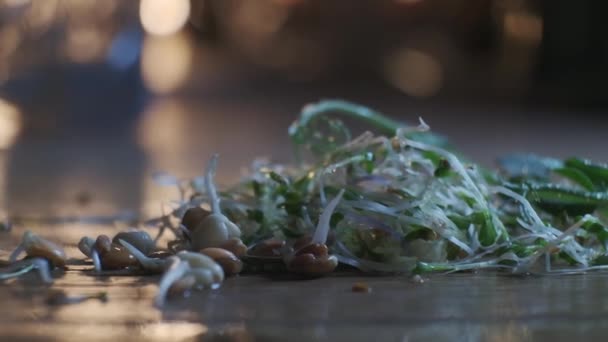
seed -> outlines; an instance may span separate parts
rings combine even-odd
[[[40,237],[28,231],[24,235],[22,243],[28,257],[33,258],[39,257],[47,259],[54,267],[64,267],[67,257],[62,247],[50,241]]]
[[[328,247],[324,244],[310,244],[308,245],[303,247],[298,250],[296,250],[296,255],[307,254],[311,254],[317,257],[327,256],[328,254]]]
[[[135,247],[139,250],[144,254],[148,254],[152,252],[155,248],[155,244],[152,238],[147,232],[143,231],[130,231],[126,232],[121,232],[115,235],[113,239],[112,238],[112,243],[119,244],[119,240],[123,240],[129,243]]]
[[[146,255],[150,258],[161,259],[165,259],[173,255],[173,254],[167,251],[162,251],[155,251]]]
[[[106,270],[119,269],[125,268],[131,266],[135,266],[140,265],[136,258],[127,251],[124,247],[116,245],[111,245],[109,250],[104,253],[100,253],[102,268]]]
[[[247,254],[251,256],[262,257],[277,257],[281,256],[281,250],[285,245],[285,241],[277,239],[270,239],[259,242],[249,250]]]
[[[243,244],[242,240],[239,238],[232,238],[219,245],[220,248],[227,250],[231,252],[236,256],[240,258],[241,257],[247,253],[247,246]]]
[[[288,260],[287,267],[289,271],[303,275],[314,277],[321,276],[333,272],[339,262],[335,256],[328,256],[328,255],[317,257],[311,253],[297,253]]]
[[[363,293],[370,293],[372,290],[370,286],[369,288],[369,285],[363,282],[356,282],[358,283],[354,283],[352,287],[352,292]]]
[[[99,235],[96,240],[95,244],[95,248],[100,255],[103,255],[109,251],[110,251],[111,247],[112,247],[112,243],[110,239],[107,235]]]
[[[199,223],[203,221],[203,220],[212,213],[200,207],[195,207],[187,210],[183,217],[181,222],[187,229],[191,231],[195,230]]]
[[[227,276],[237,274],[242,270],[243,265],[242,261],[238,258],[231,252],[227,250],[220,248],[209,247],[201,250],[200,253],[205,255],[211,258],[221,266]]]
[[[95,243],[95,248],[99,254],[101,260],[102,268],[106,270],[121,269],[131,266],[135,266],[139,264],[136,258],[131,254],[122,246],[117,244],[113,244],[108,236],[104,235],[99,235]]]

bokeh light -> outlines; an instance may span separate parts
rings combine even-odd
[[[443,68],[439,61],[427,52],[409,48],[404,48],[389,56],[386,62],[384,71],[385,77],[391,84],[410,96],[419,97],[429,97],[435,95],[441,88],[443,81]]]
[[[160,99],[150,104],[143,114],[138,124],[137,135],[137,139],[138,143],[146,152],[154,157],[170,156],[183,147],[183,140],[182,136],[187,130],[188,123],[186,118],[187,112],[182,103],[178,101],[170,99]]]
[[[165,37],[151,36],[146,37],[143,44],[141,65],[142,71],[142,76],[146,87],[151,91],[158,94],[164,94],[175,90],[184,83],[187,79],[192,66],[193,53],[191,44],[185,34],[177,34]]]
[[[12,145],[18,136],[21,129],[21,114],[19,110],[16,106],[9,102],[0,98],[0,150],[8,148]]]
[[[141,0],[140,5],[140,20],[143,27],[148,33],[156,35],[170,35],[180,30],[187,21],[190,13],[190,0]]]
[[[87,27],[85,26],[72,29],[67,31],[66,49],[66,53],[69,59],[75,62],[84,63],[93,61],[103,56],[109,39],[106,35],[92,27]]]
[[[522,12],[505,13],[503,24],[504,30],[508,37],[516,39],[525,42],[535,44],[539,43],[542,37],[543,23],[540,17],[530,14]]]

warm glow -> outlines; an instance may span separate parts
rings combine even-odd
[[[102,56],[108,40],[103,36],[101,32],[93,28],[75,28],[69,30],[67,33],[66,48],[66,54],[72,61],[82,63],[90,62]]]
[[[416,97],[428,97],[437,93],[442,86],[443,78],[443,72],[441,64],[431,55],[422,51],[411,49],[403,49],[394,54],[389,57],[385,66],[385,76],[389,82],[407,94]]]
[[[156,35],[169,35],[174,33],[181,29],[187,21],[190,13],[190,0],[141,0],[139,11],[140,18],[142,25],[147,32]]]
[[[197,323],[183,322],[170,322],[166,323],[155,323],[144,325],[142,328],[142,334],[144,338],[159,340],[174,340],[181,341],[185,339],[192,340],[197,340],[204,334],[208,332],[208,327],[205,325]]]
[[[287,18],[288,14],[287,8],[276,3],[266,2],[245,1],[238,4],[233,14],[234,18],[233,24],[237,29],[237,33],[245,35],[242,39],[261,39],[276,33],[281,29]]]
[[[192,48],[190,43],[184,34],[179,34],[165,37],[150,36],[146,37],[143,45],[141,65],[142,71],[142,76],[145,84],[148,89],[155,93],[165,94],[175,90],[186,81],[192,66]]]
[[[21,38],[21,34],[17,27],[13,26],[9,26],[0,31],[0,56],[5,58],[9,56],[15,52],[20,42]]]
[[[44,1],[36,1],[32,2],[31,6],[28,10],[27,18],[26,19],[29,27],[35,31],[40,32],[45,31],[54,21],[58,13],[58,8],[59,0],[46,0]]]
[[[137,138],[138,142],[147,154],[156,152],[159,155],[171,155],[181,148],[184,142],[183,135],[187,130],[188,122],[186,118],[186,110],[180,102],[169,99],[164,99],[153,102],[142,115],[141,120],[138,125]]]
[[[21,128],[21,114],[16,106],[0,98],[0,149],[5,149],[9,147],[13,144],[19,133]]]
[[[189,121],[187,117],[186,109],[181,102],[166,98],[155,100],[148,106],[137,125],[137,142],[146,154],[148,165],[147,175],[144,179],[142,194],[143,202],[140,210],[145,215],[158,215],[160,207],[158,199],[167,198],[175,198],[179,195],[174,187],[161,187],[149,176],[155,171],[174,171],[173,167],[179,163],[187,144],[188,129]]]
[[[541,18],[530,14],[517,12],[515,13],[507,13],[504,17],[504,29],[507,35],[516,39],[532,43],[539,43],[542,37],[542,30],[543,23]]]

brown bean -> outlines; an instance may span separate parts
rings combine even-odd
[[[156,251],[152,252],[147,255],[150,258],[161,259],[165,259],[175,254],[173,254],[167,251],[161,250],[160,251]]]
[[[327,256],[328,254],[328,247],[324,244],[309,244],[309,245],[300,248],[300,249],[296,250],[296,255],[309,253],[315,256],[316,257],[320,257]]]
[[[247,253],[247,246],[243,244],[242,240],[239,238],[231,238],[218,246],[221,248],[227,250],[231,252],[236,256],[240,258],[241,257]]]
[[[64,267],[67,259],[65,252],[61,246],[50,241],[40,237],[29,231],[26,231],[23,236],[22,245],[28,257],[32,258],[37,257],[44,258],[51,262],[54,267]]]
[[[287,269],[292,272],[310,276],[320,276],[332,272],[337,266],[338,262],[336,257],[329,255],[327,244],[309,244],[295,251],[291,257],[287,259]]]
[[[140,265],[136,258],[127,251],[124,247],[115,244],[110,246],[109,250],[106,251],[100,254],[102,268],[106,270],[121,269],[131,266],[135,266]]]
[[[45,244],[43,245],[37,244],[29,247],[27,251],[27,256],[33,258],[38,257],[47,259],[53,266],[58,267],[64,267],[67,259],[67,257],[63,249],[53,247],[50,245]]]
[[[205,255],[209,257],[219,264],[222,268],[224,272],[227,276],[237,274],[242,270],[243,265],[242,261],[238,258],[231,252],[227,250],[220,248],[211,247],[200,250],[200,253]]]
[[[128,250],[122,246],[117,244],[113,244],[108,236],[104,235],[101,235],[97,238],[94,246],[99,255],[101,263],[103,269],[108,270],[122,269],[131,266],[135,266],[139,264],[136,258],[128,252]]]
[[[154,241],[148,233],[144,231],[129,231],[125,232],[121,232],[115,235],[113,239],[112,238],[112,243],[119,245],[119,240],[123,240],[129,243],[139,250],[144,254],[149,254],[154,250],[155,246]]]
[[[100,255],[102,255],[111,250],[112,243],[110,239],[107,235],[99,235],[96,240],[95,244],[95,248]]]
[[[274,239],[269,239],[260,242],[251,248],[249,250],[247,254],[251,256],[262,257],[281,257],[281,251],[286,243],[284,240]]]
[[[197,228],[198,224],[204,220],[208,216],[212,213],[200,207],[195,207],[187,210],[184,215],[182,219],[181,224],[185,226],[188,230],[193,231]]]

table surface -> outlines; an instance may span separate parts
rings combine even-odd
[[[608,274],[595,274],[554,277],[522,277],[475,274],[435,275],[418,282],[407,276],[371,277],[358,274],[343,274],[311,280],[244,275],[228,278],[219,290],[197,292],[186,298],[171,298],[163,310],[156,309],[153,304],[158,276],[95,276],[90,270],[90,264],[70,268],[65,274],[58,274],[54,285],[50,288],[41,286],[34,275],[1,284],[0,299],[3,303],[0,324],[0,340],[7,341],[61,340],[66,341],[128,340],[133,341],[358,341],[536,341],[571,340],[581,335],[590,340],[603,340],[608,319],[608,298],[604,295],[608,280]],[[80,304],[49,305],[46,298],[57,288],[72,296],[107,291],[108,302],[92,300]],[[365,282],[371,289],[371,293],[354,293],[351,289],[354,282]],[[67,248],[72,254],[75,248]]]

